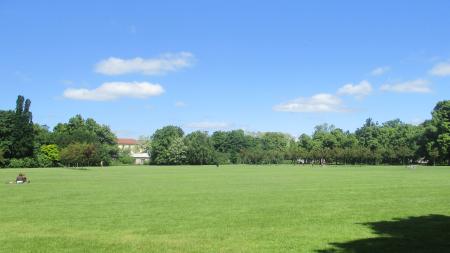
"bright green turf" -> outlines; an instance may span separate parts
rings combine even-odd
[[[204,252],[312,252],[330,247],[329,243],[342,242],[377,236],[371,229],[361,223],[435,214],[450,216],[450,167],[424,167],[413,169],[399,167],[337,167],[331,166],[321,167],[281,165],[274,166],[207,166],[153,167],[149,166],[96,168],[86,170],[58,169],[0,169],[0,252]],[[31,180],[31,184],[23,185],[5,184],[9,180],[13,180],[19,171],[25,172]]]

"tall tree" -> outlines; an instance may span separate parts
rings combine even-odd
[[[34,128],[32,120],[32,114],[30,110],[31,102],[29,99],[25,99],[24,97],[19,95],[16,102],[16,106],[14,118],[12,125],[13,127],[10,138],[11,138],[10,156],[14,158],[20,158],[29,157],[33,156],[34,140]]]
[[[421,154],[434,163],[444,163],[450,165],[450,100],[445,100],[437,103],[433,110],[432,115],[432,119],[424,122],[423,126],[424,128],[424,133],[421,139]]]
[[[179,142],[183,138],[184,134],[183,130],[179,127],[173,126],[167,126],[159,129],[152,135],[151,144],[151,159],[152,163],[161,165],[168,164],[173,164],[173,161],[171,157],[172,153],[180,151],[180,154],[182,154],[185,148]]]
[[[14,155],[12,147],[13,143],[13,133],[15,129],[15,115],[14,111],[10,110],[6,111],[0,111],[0,148],[3,152],[3,155],[5,159],[14,158]]]

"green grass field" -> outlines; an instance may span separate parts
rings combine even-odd
[[[62,169],[0,169],[0,252],[224,252],[448,252],[450,245],[450,167],[420,167],[413,169],[402,167],[337,167],[331,166],[321,167],[281,165],[276,166],[207,166],[153,167],[149,166],[96,168],[84,170]],[[6,184],[20,172],[25,172],[31,180],[30,184],[22,185]]]

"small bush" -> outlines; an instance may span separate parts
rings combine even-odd
[[[47,155],[43,154],[38,154],[36,158],[36,160],[38,167],[50,167],[54,166],[54,163]]]
[[[17,159],[14,158],[10,160],[9,165],[8,167],[13,168],[29,168],[38,167],[38,164],[35,159],[28,157],[25,158]]]

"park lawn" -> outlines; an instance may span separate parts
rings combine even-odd
[[[438,251],[450,244],[450,167],[420,167],[413,169],[402,166],[310,166],[278,165],[269,166],[232,165],[226,166],[171,166],[165,167],[143,166],[93,168],[82,170],[57,168],[27,169],[0,169],[0,252],[233,252],[376,252],[387,247],[395,250],[391,236],[402,237],[399,244],[410,241],[417,244],[415,238],[402,238],[410,236],[431,239],[421,234],[424,229],[434,238],[419,245]],[[7,184],[20,172],[25,172],[32,182],[24,185]],[[411,248],[403,246],[398,252],[411,252]],[[413,231],[416,223],[421,224],[420,230]],[[384,235],[390,228],[395,235]],[[395,223],[396,219],[403,219],[406,223]],[[364,223],[382,224],[371,226]],[[372,246],[377,243],[378,250]],[[336,251],[331,250],[334,244]]]

